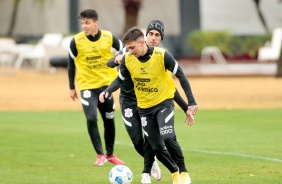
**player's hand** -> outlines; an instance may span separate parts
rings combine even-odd
[[[195,121],[194,123],[194,116],[191,110],[188,109],[186,112],[186,117],[184,121],[185,124],[188,120],[188,125],[190,126],[194,125]]]
[[[70,92],[70,96],[73,101],[75,101],[79,98],[78,97],[77,93],[75,89],[71,89]]]
[[[115,58],[115,63],[119,65],[121,62],[123,55],[117,55]]]
[[[198,106],[199,105],[191,105],[193,106],[188,106],[188,110],[190,110],[194,116],[197,112]]]
[[[106,102],[105,101],[105,98],[108,98],[109,93],[104,91],[100,93],[99,97],[99,101],[102,103]]]

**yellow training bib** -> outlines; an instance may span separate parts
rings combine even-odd
[[[76,67],[76,74],[77,84],[80,90],[87,89],[96,89],[104,86],[108,86],[117,76],[117,72],[116,68],[109,68],[106,64],[110,58],[113,58],[113,55],[111,51],[113,39],[112,37],[112,33],[108,31],[101,31],[101,36],[98,41],[93,42],[89,40],[83,32],[78,33],[74,38],[75,38],[76,47],[78,52],[77,56],[74,60]]]
[[[131,75],[131,77],[134,83],[134,89],[137,99],[138,107],[143,108],[149,108],[157,105],[169,98],[174,98],[175,88],[171,75],[170,77],[165,69],[164,60],[164,56],[165,50],[160,48],[155,47],[153,53],[151,57],[148,61],[143,63],[138,60],[135,56],[128,53],[125,56],[125,64]]]

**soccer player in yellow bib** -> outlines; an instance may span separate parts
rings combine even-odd
[[[191,183],[183,158],[183,165],[176,165],[171,156],[179,155],[183,157],[181,149],[176,139],[176,136],[174,130],[174,106],[173,99],[176,90],[172,79],[167,72],[169,70],[178,78],[188,100],[188,110],[185,112],[190,126],[194,124],[194,115],[198,109],[195,101],[188,81],[181,68],[170,53],[161,48],[148,46],[145,42],[143,33],[138,27],[133,27],[127,31],[123,37],[123,41],[125,44],[128,51],[122,59],[119,72],[119,76],[105,91],[100,94],[99,99],[102,102],[114,91],[118,89],[123,82],[129,75],[134,83],[133,87],[137,100],[138,111],[141,119],[141,123],[145,134],[159,161],[163,163],[168,168],[172,174],[172,179],[174,184],[184,184]]]
[[[69,54],[68,71],[70,94],[71,99],[75,101],[79,98],[76,89],[80,90],[81,103],[86,117],[88,132],[93,146],[98,156],[98,157],[94,164],[96,166],[102,166],[107,161],[117,165],[125,163],[114,155],[115,129],[114,113],[115,113],[114,101],[112,97],[108,98],[105,103],[100,103],[98,99],[99,94],[106,89],[106,87],[117,77],[117,70],[114,68],[109,68],[106,64],[109,59],[113,57],[113,55],[111,51],[112,47],[119,51],[124,47],[121,41],[109,31],[98,29],[98,14],[95,10],[87,9],[80,13],[79,19],[80,18],[83,31],[75,35],[70,44]],[[102,143],[98,127],[97,109],[99,109],[103,122],[106,153],[104,154]],[[76,78],[76,82],[77,86],[75,86],[75,76]]]
[[[137,152],[144,158],[144,168],[142,172],[142,176],[141,183],[151,183],[150,174],[157,180],[161,180],[161,170],[154,158],[155,155],[152,149],[145,136],[143,140],[143,134],[142,130],[141,121],[137,108],[137,102],[135,94],[133,87],[133,82],[129,75],[123,82],[120,92],[120,103],[122,115],[123,120],[127,131]],[[152,20],[149,24],[146,30],[146,43],[150,46],[159,46],[164,37],[164,25],[162,21],[158,20]],[[183,155],[181,151],[179,151],[179,154],[170,154],[177,165],[183,172],[188,173],[188,171],[186,168]],[[188,109],[188,104],[184,101],[180,95],[177,90],[176,90],[174,99],[177,103],[183,110],[185,113]],[[122,53],[118,54],[115,58],[112,59],[106,64],[110,67],[114,67],[120,64],[123,55],[126,51],[126,47]],[[196,102],[191,100],[190,107],[197,108]],[[171,78],[172,74],[170,71],[166,71]],[[189,176],[187,180],[189,180]]]

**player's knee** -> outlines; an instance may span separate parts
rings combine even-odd
[[[137,146],[142,146],[143,148],[143,142],[144,144],[143,138],[132,138],[132,143]]]
[[[134,145],[135,150],[142,156],[144,156],[144,149],[143,145]]]
[[[97,118],[96,117],[88,116],[86,117],[88,124],[89,124],[97,122]]]
[[[165,145],[162,144],[153,146],[152,147],[153,150],[156,154],[159,153],[163,152],[163,150],[166,150]]]
[[[175,140],[175,135],[171,133],[170,134],[166,134],[162,136],[162,137],[165,143],[166,142],[170,142],[174,140]]]

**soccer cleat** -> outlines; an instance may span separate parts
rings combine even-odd
[[[110,162],[116,165],[124,165],[125,163],[121,160],[112,154],[113,155],[107,156],[106,155],[106,159]]]
[[[181,184],[181,180],[179,172],[178,171],[173,173],[172,174],[172,178],[173,184]]]
[[[152,177],[158,181],[161,179],[162,175],[161,170],[156,160],[153,162],[153,164],[151,170],[151,176],[154,176]]]
[[[151,181],[149,173],[142,173],[142,177],[141,182],[143,184],[151,184]]]
[[[188,173],[189,172],[181,172],[180,175],[181,180],[181,184],[191,184],[191,179]]]
[[[104,165],[105,161],[106,163],[107,161],[104,155],[104,154],[99,154],[97,159],[94,165],[96,166],[100,166]]]

